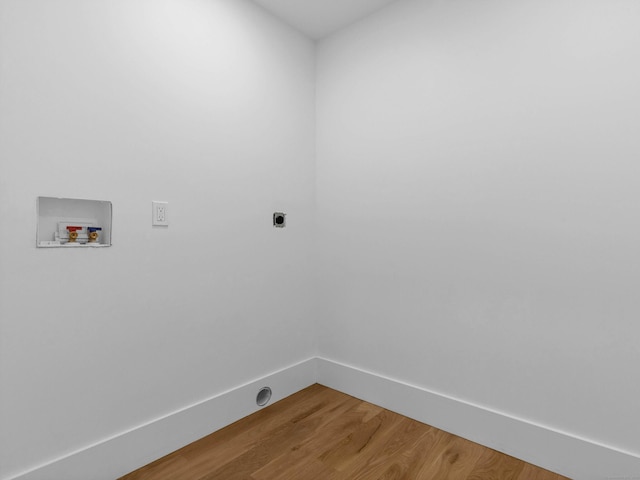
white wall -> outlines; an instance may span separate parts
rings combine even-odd
[[[249,2],[233,0],[1,0],[0,5],[0,268],[0,473],[2,479],[314,355],[313,306],[309,271],[314,199],[314,44]],[[36,196],[56,196],[113,201],[113,248],[85,251],[35,249]],[[151,200],[168,200],[171,225],[166,229],[151,227]],[[271,215],[276,209],[288,212],[288,227],[283,230],[272,228]]]
[[[325,323],[319,339],[319,355],[639,455],[638,447],[640,384],[637,380],[640,361],[640,220],[640,3],[633,0],[476,1],[468,0],[403,0],[318,44],[318,225],[325,307],[321,311]]]
[[[403,0],[320,44],[318,62],[318,167],[314,171],[314,45],[251,4],[241,0],[1,0],[0,9],[0,271],[0,477],[4,479],[314,355],[314,317],[324,321],[318,339],[322,356],[637,454],[639,334],[639,213],[640,93],[640,7],[634,0],[474,1]],[[112,200],[114,207],[113,248],[85,251],[35,249],[35,200],[39,195]],[[150,227],[150,200],[169,200],[171,225],[168,229]],[[270,214],[277,209],[289,212],[287,230],[272,229]],[[319,235],[314,236],[316,174]],[[321,255],[317,266],[310,250],[316,241]],[[313,292],[316,265],[323,288]]]

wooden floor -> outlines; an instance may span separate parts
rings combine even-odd
[[[320,385],[314,385],[119,479],[122,480],[421,480],[561,480],[565,477],[537,468],[516,459]]]

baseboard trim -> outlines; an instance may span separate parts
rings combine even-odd
[[[273,391],[272,404],[313,384],[318,383],[468,439],[576,480],[640,480],[640,459],[638,455],[559,431],[461,400],[351,366],[322,358],[312,358],[272,373],[160,418],[10,478],[12,480],[112,480],[121,476],[253,413],[261,408],[255,404],[255,396],[261,387],[270,386]]]
[[[640,480],[640,457],[617,449],[492,410],[354,367],[322,358],[317,358],[318,383],[388,409],[544,468],[576,480]]]
[[[270,386],[273,392],[269,405],[316,383],[316,359],[312,358],[272,373],[160,418],[55,460],[12,478],[14,480],[112,480],[128,473],[261,409],[256,404],[256,395],[261,387]]]

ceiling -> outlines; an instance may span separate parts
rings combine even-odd
[[[313,39],[319,39],[366,16],[390,3],[396,0],[254,0],[254,1]]]

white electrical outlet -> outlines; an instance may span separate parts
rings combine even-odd
[[[168,202],[156,201],[152,201],[152,225],[157,226],[168,226]]]

